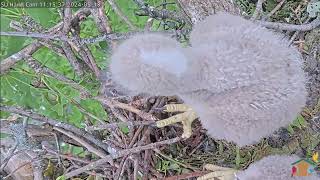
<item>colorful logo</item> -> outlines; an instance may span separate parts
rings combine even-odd
[[[311,159],[301,159],[293,163],[292,164],[292,168],[291,175],[294,176],[309,176],[315,173],[317,165],[319,162],[318,160],[319,154],[317,151],[312,157]]]

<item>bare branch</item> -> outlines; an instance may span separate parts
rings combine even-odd
[[[311,22],[307,24],[297,25],[293,24],[281,23],[274,22],[260,21],[253,21],[265,27],[274,29],[279,30],[296,31],[309,31],[316,28],[320,26],[320,16],[319,16]]]
[[[69,43],[65,41],[61,43],[63,44],[62,45],[63,49],[70,64],[73,68],[75,72],[79,77],[83,75],[84,73],[84,72],[79,61],[76,58]],[[59,34],[68,36],[68,34],[71,29],[72,12],[70,7],[66,7],[64,8],[63,27],[61,34],[60,32]],[[71,4],[71,0],[66,0],[64,1],[68,4]]]
[[[131,106],[130,105],[119,102],[107,97],[98,96],[98,97],[93,98],[95,99],[102,103],[104,105],[113,108],[119,108],[132,112],[136,114],[142,118],[148,120],[157,120],[157,118],[153,116],[154,115],[142,111]]]
[[[271,11],[269,12],[271,13],[267,14],[267,16],[265,17],[269,18],[279,10],[282,6],[286,0],[281,0],[281,2],[279,2],[275,8]]]
[[[92,56],[91,52],[87,46],[88,45],[82,45],[81,46],[80,41],[81,43],[80,38],[76,37],[74,41],[73,42],[75,45],[74,49],[78,49],[78,52],[81,57],[83,60],[93,72],[97,78],[100,78],[100,71],[95,62],[93,55]]]
[[[122,40],[127,39],[134,35],[138,34],[142,34],[145,32],[141,31],[130,31],[132,32],[120,33],[103,33],[97,37],[89,38],[78,39],[81,42],[77,45],[81,46],[87,44],[91,44],[93,43],[105,41],[110,42],[117,40]],[[73,42],[77,40],[77,39],[76,37],[71,37],[69,38],[65,36],[61,35],[52,35],[47,33],[27,32],[14,32],[10,31],[8,32],[0,32],[1,37],[2,36],[11,36],[24,37],[28,37],[44,39],[49,39],[53,40],[62,41]],[[152,31],[152,33],[156,33],[165,34],[169,36],[173,36],[176,32],[172,30],[167,30],[169,31]]]
[[[9,36],[26,37],[34,38],[49,39],[61,41],[66,41],[70,40],[67,36],[55,34],[45,33],[31,32],[27,32],[23,31],[19,32],[12,31],[10,32],[0,32],[0,35],[3,36]]]
[[[262,6],[265,1],[266,0],[258,0],[258,2],[257,2],[255,11],[251,18],[251,20],[255,20],[258,19],[261,14],[262,10]]]
[[[111,33],[112,31],[111,27],[109,23],[108,17],[105,14],[104,6],[100,6],[99,8],[95,9],[91,9],[92,16],[93,16],[95,20],[99,30],[102,33]],[[104,1],[102,0],[97,0],[99,3],[104,4]],[[89,3],[89,0],[88,1]]]
[[[188,19],[181,13],[179,12],[175,12],[164,9],[163,10],[159,10],[154,7],[150,6],[142,0],[134,0],[134,1],[140,8],[144,13],[150,17],[160,19],[168,19],[177,21],[183,23],[190,23]]]
[[[67,35],[71,28],[72,12],[71,8],[68,6],[64,8],[64,12],[63,16],[64,14],[63,21],[63,28],[61,34]],[[71,4],[72,1],[70,0],[65,0],[66,4]]]
[[[62,47],[66,56],[68,61],[69,61],[70,64],[73,68],[75,72],[79,77],[83,75],[84,73],[84,71],[83,71],[81,66],[73,52],[71,47],[69,43],[67,42],[63,42],[62,45]]]
[[[79,23],[80,22],[86,19],[86,17],[88,17],[91,13],[90,9],[84,8],[79,10],[73,15],[71,22],[71,24]],[[62,30],[63,26],[63,21],[59,23],[49,30],[49,33],[54,34],[56,34]]]
[[[130,121],[124,122],[108,123],[109,124],[95,126],[87,127],[85,128],[89,131],[96,130],[112,129],[117,128],[122,125],[133,126],[151,125],[155,125],[155,121],[151,120],[153,121]]]
[[[106,158],[100,159],[87,165],[75,170],[65,174],[64,177],[66,178],[70,178],[78,175],[86,171],[93,169],[98,166],[108,162],[114,159],[115,159],[132,154],[140,152],[144,150],[153,149],[159,146],[163,145],[172,144],[180,141],[183,138],[177,137],[175,138],[158,142],[149,144],[144,146],[140,146],[132,148],[119,151],[118,153],[112,156],[113,155],[108,155]]]
[[[13,113],[32,118],[33,119],[42,122],[47,123],[55,127],[58,127],[69,130],[77,135],[85,138],[93,144],[94,144],[108,152],[108,146],[100,141],[95,137],[91,134],[73,126],[60,121],[49,118],[39,114],[33,112],[29,110],[26,110],[20,107],[14,106],[10,106],[0,105],[0,109],[1,111],[5,111]]]
[[[92,152],[93,153],[102,158],[105,158],[107,156],[105,152],[101,150],[96,148],[90,144],[88,143],[83,139],[81,137],[74,134],[65,130],[65,129],[57,127],[53,127],[53,129],[73,139],[83,146],[84,147],[88,149],[88,151]]]
[[[205,175],[211,172],[209,171],[197,171],[195,172],[187,173],[175,176],[171,176],[171,177],[164,178],[164,180],[179,180],[188,179],[201,176]]]
[[[87,160],[84,158],[80,158],[69,155],[60,154],[59,152],[55,151],[51,144],[47,143],[48,142],[43,142],[42,144],[42,148],[48,152],[48,153],[59,156],[59,157],[67,159],[76,161],[87,164],[91,163],[91,161]]]
[[[104,6],[101,6],[101,7],[93,9],[91,9],[92,16],[93,16],[97,26],[100,33],[104,34],[108,34],[112,33],[112,29],[109,23],[108,17],[105,14]],[[116,43],[113,41],[111,41],[111,46],[113,50],[116,46]],[[100,2],[98,3],[104,4],[104,1],[102,0],[97,0]],[[89,0],[87,0],[87,3],[91,3],[91,1]]]
[[[1,75],[5,73],[9,69],[13,66],[18,62],[23,59],[28,55],[31,55],[38,50],[41,46],[42,45],[37,42],[34,42],[18,52],[14,54],[2,61],[1,60],[0,69],[0,73]],[[81,21],[86,17],[90,15],[90,11],[87,9],[80,9],[80,10],[76,12],[72,19],[72,21]],[[63,25],[62,21],[48,31],[49,33],[54,34],[60,31]]]
[[[83,87],[77,83],[66,77],[44,66],[43,66],[37,61],[30,56],[29,56],[26,61],[31,68],[35,70],[36,73],[42,73],[50,76],[56,78],[56,79],[66,83],[67,84],[71,86],[77,90],[79,90],[82,96],[86,97],[91,96],[89,92]]]
[[[42,46],[39,42],[36,42],[29,45],[20,51],[16,53],[1,61],[0,68],[0,73],[1,75],[5,73],[14,65],[21,60],[25,58],[29,55],[34,53],[35,52]]]

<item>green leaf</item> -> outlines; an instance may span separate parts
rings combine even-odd
[[[54,170],[55,166],[54,165],[51,161],[50,159],[49,159],[47,167],[43,172],[43,175],[46,177],[50,177],[54,175]]]
[[[287,129],[291,135],[292,134],[294,133],[294,128],[293,130],[292,125],[290,125],[287,127]]]
[[[102,47],[97,45],[93,45],[89,46],[91,51],[95,58],[97,64],[99,68],[104,69],[105,69],[108,63],[108,61],[110,57],[111,53],[110,54],[110,49],[107,45],[107,47],[104,47],[102,44]],[[102,48],[103,47],[105,48]]]
[[[296,118],[292,123],[291,125],[297,127],[301,129],[302,128],[300,123],[299,122],[298,118]]]
[[[98,101],[90,99],[85,99],[87,100],[82,100],[80,101],[80,105],[85,109],[92,114],[96,116],[100,119],[105,120],[107,119],[107,115],[104,109]]]
[[[54,105],[51,109],[56,112],[58,112],[56,113],[60,116],[63,116],[63,110],[64,112],[63,105],[64,104],[58,104]]]
[[[222,142],[220,141],[219,140],[218,147],[219,151],[218,151],[220,155],[223,154],[224,150],[224,146]]]
[[[73,105],[69,104],[67,104],[66,109],[66,114],[65,114],[67,119],[69,120],[67,121],[73,124],[78,127],[82,127],[83,119],[83,115],[79,109]]]
[[[238,147],[236,147],[236,156],[235,160],[236,166],[238,169],[240,167],[241,159],[240,152],[240,148]]]
[[[29,15],[36,21],[46,28],[48,28],[52,26],[56,23],[57,23],[60,18],[58,13],[57,8],[25,8],[25,10],[28,14]]]
[[[0,132],[0,139],[5,138],[10,136],[10,134],[8,134]]]
[[[269,12],[273,10],[277,4],[278,3],[274,0],[268,0],[267,2],[266,0],[264,4],[266,5],[265,8],[266,6],[266,11]]]
[[[179,165],[177,163],[171,162],[168,168],[169,169],[177,171],[180,171],[181,169]]]
[[[56,180],[66,180],[66,177],[63,175],[58,177],[57,176]]]
[[[119,124],[119,127],[121,131],[125,134],[128,134],[129,133],[129,129],[128,126],[121,124]]]
[[[45,47],[43,47],[41,48],[33,54],[33,57],[37,60],[42,64],[51,69],[57,72],[62,74],[71,79],[74,79],[74,72],[70,64],[66,58],[64,57],[59,56],[59,55]]]
[[[0,59],[2,60],[11,55],[21,50],[27,43],[28,38],[23,37],[7,36],[1,36],[0,47],[1,45],[0,55]],[[1,27],[1,31],[11,31],[13,30],[8,27],[10,27],[9,25],[12,19],[9,18],[2,14],[0,15]]]
[[[95,176],[91,175],[87,177],[86,180],[95,180]]]
[[[307,122],[306,121],[302,115],[300,113],[297,118],[297,119],[299,123],[302,127],[306,127]]]

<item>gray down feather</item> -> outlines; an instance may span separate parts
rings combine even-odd
[[[163,35],[149,33],[151,34],[145,34],[137,35],[125,41],[116,49],[111,58],[110,70],[111,70],[113,80],[123,88],[133,94],[142,93],[148,93],[154,95],[175,95],[179,86],[179,78],[187,70],[187,59],[183,53],[179,43],[173,39],[170,38]]]
[[[183,77],[183,83],[188,91],[193,91],[180,93],[181,98],[194,109],[198,114],[204,127],[208,130],[208,134],[215,138],[232,141],[241,146],[252,144],[269,135],[279,128],[287,125],[292,122],[305,105],[307,93],[305,88],[306,78],[303,68],[303,62],[300,54],[295,48],[287,46],[288,42],[277,34],[252,22],[233,15],[218,14],[215,18],[211,17],[204,21],[210,24],[212,19],[216,19],[221,16],[225,20],[211,23],[216,25],[214,30],[199,34],[193,32],[192,35],[201,37],[191,37],[191,39],[203,39],[204,44],[197,44],[185,51],[191,62],[193,63]],[[194,30],[198,31],[201,28],[196,25]],[[224,26],[218,23],[224,23],[229,26]],[[214,33],[219,32],[219,35]]]
[[[201,122],[211,137],[231,141],[240,146],[249,145],[257,142],[262,138],[267,136],[279,128],[287,125],[292,122],[305,104],[307,92],[305,88],[306,78],[302,68],[303,64],[300,53],[293,47],[287,47],[288,41],[281,36],[244,18],[224,13],[220,13],[209,17],[195,26],[190,39],[192,47],[183,48],[175,41],[162,35],[149,34],[139,35],[126,41],[112,54],[111,71],[115,81],[131,91],[149,93],[155,95],[173,95],[177,94],[198,113]]]
[[[286,155],[274,155],[272,156],[268,156],[252,164],[244,171],[237,173],[237,176],[239,180],[318,180],[320,179],[315,173],[311,176],[302,177],[296,176],[291,176],[291,172],[292,166],[291,164],[301,159],[297,156],[293,155],[288,156]]]

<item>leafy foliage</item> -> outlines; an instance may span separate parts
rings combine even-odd
[[[41,74],[37,74],[31,69],[24,62],[20,62],[8,73],[0,77],[1,87],[0,91],[2,104],[11,105],[17,105],[32,109],[43,115],[63,121],[79,127],[83,128],[84,121],[88,120],[94,123],[98,120],[108,121],[108,116],[99,102],[92,99],[80,100],[80,96],[79,92],[68,85],[48,76]],[[47,48],[43,47],[33,54],[33,57],[44,66],[64,75],[69,78],[73,79],[92,93],[97,94],[100,84],[91,74],[87,74],[83,77],[77,77],[66,58]],[[15,31],[9,25],[12,20],[20,21],[23,15],[31,16],[34,20],[41,24],[44,28],[48,29],[61,20],[59,16],[59,9],[55,8],[1,8],[0,19],[1,31]],[[208,163],[216,162],[217,157],[236,165],[236,167],[244,167],[249,163],[265,154],[266,149],[263,143],[249,150],[241,150],[224,146],[225,142],[218,145],[219,151],[217,155],[207,154],[203,157],[195,153],[197,157],[191,160],[193,165],[200,161],[202,166],[204,161]],[[3,60],[36,40],[30,38],[7,36],[1,36],[0,47],[0,59]],[[143,29],[148,18],[144,16],[139,16],[135,15],[139,10],[134,1],[122,0],[115,1],[121,10],[138,29]],[[99,68],[103,69],[107,68],[110,55],[110,48],[106,42],[99,42],[89,46]],[[284,5],[272,18],[272,20],[294,23],[299,20],[290,10],[297,8],[300,2],[293,0],[289,0]],[[105,3],[105,10],[114,32],[128,32],[129,28],[122,20],[112,9],[108,3]],[[170,170],[180,173],[188,170],[175,161],[159,158],[156,165],[157,170],[165,173]],[[86,21],[82,22],[81,27],[80,38],[86,38],[94,37],[100,34],[91,16]],[[75,147],[67,144],[62,144],[61,153],[79,154],[81,158],[87,155],[84,149]],[[252,15],[254,11],[255,5],[251,0],[236,0],[237,4],[245,11],[247,15]],[[292,133],[306,126],[306,121],[301,114],[287,129]],[[176,25],[169,21],[165,21],[155,20],[152,27],[154,30],[158,30],[174,28]],[[312,154],[313,149],[319,144],[319,139],[312,139],[303,145],[307,148],[307,153]],[[271,11],[277,4],[277,0],[268,0],[264,5],[266,13]],[[157,0],[148,0],[146,1],[150,6],[162,8],[161,2]],[[168,5],[166,5],[169,10],[178,10],[177,4],[169,4],[175,0],[168,0]],[[310,8],[309,4],[308,12],[312,18],[314,12],[319,13],[317,9]],[[9,116],[9,113],[0,111],[0,118]],[[124,133],[128,133],[128,127],[124,126],[120,128]],[[60,180],[66,179],[63,175],[57,178]],[[48,167],[48,173],[50,173],[52,167]],[[308,8],[306,4],[300,8]],[[178,149],[178,153],[184,150]],[[1,138],[6,135],[0,134]]]
[[[79,92],[71,88],[70,86],[45,75],[37,74],[22,62],[15,66],[13,71],[1,77],[1,102],[10,105],[17,105],[35,110],[42,114],[52,118],[60,119],[80,127],[85,117],[95,121],[95,118],[106,120],[107,115],[100,104],[93,100],[80,100]],[[42,47],[32,56],[44,66],[75,80],[94,94],[98,93],[99,87],[99,82],[88,73],[83,77],[76,77],[75,73],[66,58],[59,55],[50,49]],[[12,31],[9,25],[12,19],[18,21],[26,15],[31,17],[42,26],[47,29],[51,27],[61,20],[57,8],[1,8],[1,31]],[[17,52],[27,45],[34,41],[30,38],[7,36],[1,37],[1,52],[0,56],[2,60],[11,55]],[[116,3],[121,10],[139,29],[143,28],[147,20],[147,16],[135,16],[138,9],[137,5],[132,1],[120,0]],[[110,49],[106,42],[92,43],[89,47],[98,65],[102,69],[106,69],[110,55]],[[129,28],[115,12],[114,13],[109,4],[105,3],[106,13],[110,21],[113,32],[128,32]],[[92,17],[90,17],[81,24],[80,38],[88,38],[97,36],[100,34]],[[148,0],[149,6],[158,6],[159,2],[154,0]],[[82,109],[92,114],[89,117],[80,110]],[[177,6],[168,5],[170,9],[175,9]],[[6,113],[1,112],[1,115],[6,115]]]

